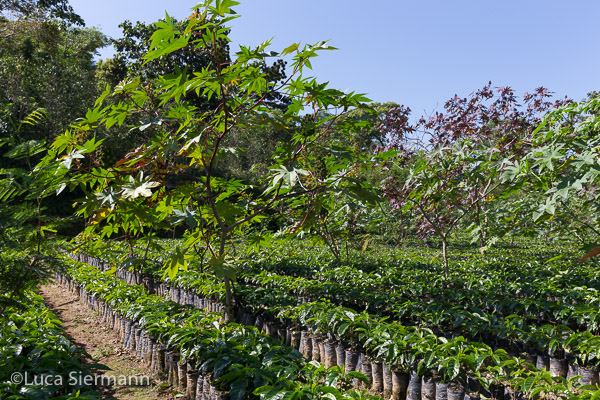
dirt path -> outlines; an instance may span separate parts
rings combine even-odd
[[[138,362],[132,353],[122,347],[119,339],[114,331],[104,326],[96,312],[89,309],[80,302],[78,297],[60,286],[52,284],[41,287],[40,293],[49,308],[63,323],[62,327],[66,332],[66,336],[80,348],[90,354],[95,362],[108,366],[110,370],[105,375],[126,376],[152,376],[149,369],[142,362]],[[149,386],[123,386],[101,387],[103,399],[136,400],[169,400],[175,397],[166,384],[152,379]]]

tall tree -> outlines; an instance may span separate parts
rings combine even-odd
[[[75,27],[70,23],[79,21],[71,14],[67,1],[14,1],[2,3],[3,12],[16,20],[0,19],[0,179],[14,188],[22,186],[28,189],[12,201],[12,206],[21,206],[23,212],[33,209],[40,217],[40,221],[46,219],[45,215],[59,216],[72,215],[71,200],[60,199],[55,196],[38,196],[34,198],[27,194],[34,181],[30,176],[15,171],[27,171],[34,175],[31,167],[38,161],[44,151],[35,151],[27,157],[14,157],[14,149],[38,150],[65,131],[73,121],[90,107],[99,93],[96,83],[94,55],[107,41],[106,37],[95,29]],[[42,109],[46,118],[36,123],[22,123]],[[7,214],[19,214],[14,209]],[[58,16],[66,19],[57,20]]]
[[[155,87],[150,90],[134,75],[113,91],[107,90],[74,130],[56,139],[47,161],[56,165],[56,174],[71,183],[87,188],[87,198],[78,211],[86,217],[97,216],[85,231],[107,237],[128,235],[151,240],[154,233],[150,225],[160,221],[187,226],[186,239],[166,263],[166,273],[175,274],[181,268],[186,268],[200,246],[208,250],[212,256],[209,265],[216,276],[224,281],[228,317],[233,318],[233,284],[236,274],[235,254],[226,245],[245,228],[264,219],[270,211],[293,200],[309,201],[330,191],[364,196],[365,189],[354,178],[357,170],[369,164],[362,153],[351,148],[332,148],[333,135],[348,134],[351,126],[336,131],[332,129],[340,115],[354,107],[362,107],[366,97],[353,93],[343,93],[302,75],[316,53],[332,48],[323,42],[302,47],[295,43],[282,51],[281,56],[292,54],[293,74],[285,84],[277,85],[269,79],[262,66],[270,56],[279,56],[268,51],[268,41],[255,48],[241,47],[234,60],[226,61],[220,55],[220,43],[229,41],[223,26],[237,16],[231,8],[239,3],[230,0],[208,1],[197,7],[198,13],[187,20],[187,30],[179,31],[173,19],[167,18],[152,35],[147,60],[156,60],[193,44],[194,50],[211,56],[207,67],[192,76],[182,69],[173,74],[159,76]],[[278,144],[270,159],[264,190],[259,192],[246,183],[218,175],[217,166],[231,150],[224,143],[237,129],[252,124],[257,129],[275,124],[292,132],[291,140]],[[110,126],[122,123],[133,115],[139,122],[134,127],[143,130],[153,125],[158,133],[116,165],[105,167],[96,162],[94,155],[100,143],[92,136],[99,125]],[[283,114],[266,99],[271,93],[280,93],[292,100]],[[217,106],[207,112],[199,109],[190,98],[194,95],[217,99]],[[121,103],[106,107],[104,103],[110,96],[124,99]],[[302,129],[307,117],[300,116],[313,109],[309,129]],[[253,243],[261,243],[263,238],[256,236],[249,239]]]
[[[127,20],[119,25],[123,31],[123,37],[111,40],[116,50],[114,74],[111,78],[113,82],[117,82],[125,78],[125,74],[132,76],[140,76],[143,82],[151,83],[161,76],[177,73],[178,69],[185,69],[188,74],[199,73],[205,68],[214,67],[215,57],[219,63],[231,62],[229,43],[226,39],[215,43],[215,49],[199,49],[195,44],[200,38],[202,32],[195,32],[195,37],[185,46],[160,58],[149,60],[144,58],[150,49],[150,39],[164,21],[153,24],[146,24],[138,21],[134,24]],[[285,62],[280,59],[269,65],[265,60],[255,60],[265,73],[267,79],[272,82],[280,82],[285,79]],[[189,98],[198,107],[206,110],[214,108],[218,100],[194,96]],[[290,101],[278,93],[271,93],[266,100],[278,105],[283,109]],[[185,32],[189,19],[182,21],[172,18],[173,29],[180,33]],[[225,30],[224,37],[229,33]]]
[[[95,29],[71,28],[51,21],[22,20],[0,22],[0,28],[6,35],[0,35],[0,106],[4,111],[3,119],[0,123],[0,136],[11,135],[9,119],[20,121],[37,108],[45,108],[50,116],[44,125],[22,131],[18,134],[23,140],[32,139],[52,139],[67,128],[76,115],[80,115],[93,104],[93,100],[99,94],[95,80],[95,63],[93,58],[97,50],[106,44],[106,37]]]
[[[399,210],[410,208],[419,216],[418,231],[423,238],[433,234],[441,239],[445,269],[448,274],[447,242],[450,236],[466,219],[471,219],[473,232],[477,232],[481,248],[486,247],[488,226],[486,215],[493,199],[519,189],[509,185],[503,186],[500,176],[513,160],[523,158],[532,147],[533,133],[544,112],[559,104],[548,100],[550,94],[545,88],[539,88],[533,93],[526,93],[521,103],[511,88],[501,87],[494,90],[490,83],[467,98],[456,96],[445,104],[445,113],[439,112],[428,118],[421,118],[416,126],[409,125],[405,109],[390,113],[390,121],[383,124],[389,128],[392,139],[391,145],[402,151],[398,160],[409,172],[407,177],[400,180],[392,177],[386,181],[386,189],[394,207]],[[408,142],[408,133],[422,131],[428,142],[415,147]]]
[[[44,255],[43,243],[47,235],[56,232],[50,219],[45,214],[42,200],[55,194],[57,178],[51,168],[34,168],[36,158],[47,150],[43,140],[31,140],[19,143],[15,137],[0,138],[0,145],[10,145],[10,150],[3,156],[19,162],[24,167],[0,168],[0,318],[7,307],[27,307],[25,293],[51,277],[51,258]],[[46,121],[45,109],[37,109],[21,121],[16,121],[13,127],[16,133],[27,126],[38,126]]]
[[[536,193],[538,201],[531,218],[539,224],[553,225],[562,234],[574,235],[582,242],[584,250],[591,250],[586,257],[591,257],[600,254],[600,230],[598,226],[600,219],[600,99],[593,91],[587,99],[581,102],[568,104],[547,114],[535,132],[532,149],[524,159],[514,161],[504,177],[516,186],[529,185],[530,189]]]
[[[139,77],[141,82],[149,91],[159,86],[161,77],[166,76],[173,76],[183,72],[188,75],[201,72],[207,68],[213,68],[215,62],[226,63],[231,61],[229,42],[225,40],[219,40],[214,49],[201,49],[196,45],[201,35],[200,31],[194,32],[194,36],[185,46],[155,59],[150,60],[143,58],[150,50],[150,40],[153,34],[158,31],[166,21],[162,20],[154,24],[126,21],[119,25],[123,31],[123,37],[112,41],[116,51],[115,57],[99,63],[98,74],[99,82],[116,88],[126,77]],[[243,152],[243,157],[230,158],[231,163],[220,163],[219,170],[224,174],[231,176],[249,176],[250,166],[247,161],[264,162],[265,149],[272,149],[273,142],[266,143],[266,147],[262,147],[257,143],[262,141],[250,127],[236,129],[237,133],[226,139],[229,146],[239,148],[241,144],[248,145]],[[101,149],[101,158],[111,162],[121,159],[128,153],[153,137],[158,132],[154,125],[142,131],[113,127],[104,133],[104,137],[109,145]],[[285,64],[282,59],[270,64],[263,60],[254,60],[261,66],[270,82],[281,82],[285,77]],[[200,110],[208,112],[219,105],[219,98],[187,93],[182,95],[192,104]],[[290,103],[289,99],[276,92],[270,92],[265,100],[283,110]],[[189,21],[170,18],[174,31],[180,33],[185,32]],[[131,125],[137,122],[134,118],[128,118],[124,124]],[[270,129],[268,136],[282,131]],[[224,37],[228,35],[228,30],[224,28]],[[123,100],[115,97],[114,102]],[[249,141],[250,135],[255,139]]]

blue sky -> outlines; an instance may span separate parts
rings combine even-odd
[[[294,42],[313,43],[325,39],[340,50],[322,53],[313,63],[313,74],[321,81],[329,81],[332,87],[367,94],[372,100],[381,102],[392,101],[409,106],[415,116],[442,110],[444,102],[455,95],[465,96],[492,80],[493,86],[511,86],[519,95],[543,85],[561,97],[566,95],[580,101],[590,90],[600,90],[600,24],[596,21],[600,15],[600,0],[572,0],[568,2],[551,0],[456,0],[382,0],[375,2],[348,0],[247,0],[235,8],[242,17],[232,22],[232,50],[236,50],[239,44],[256,45],[269,38],[274,37],[272,50],[280,50]],[[100,3],[83,0],[70,0],[71,4],[90,26],[95,26],[109,36],[119,37],[121,33],[117,25],[124,20],[152,22],[164,16],[165,11],[178,18],[186,18],[197,1],[180,0],[168,2],[152,0],[104,0]],[[100,56],[109,58],[113,51],[107,48]]]

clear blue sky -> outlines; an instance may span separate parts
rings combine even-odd
[[[410,107],[416,115],[442,109],[444,102],[455,94],[465,96],[491,80],[495,86],[511,86],[520,94],[543,85],[557,94],[579,100],[592,90],[600,90],[600,1],[514,0],[491,1],[473,0],[381,0],[377,2],[348,0],[246,0],[234,9],[243,16],[232,22],[232,50],[236,51],[238,44],[255,45],[274,36],[273,50],[279,51],[293,42],[312,43],[327,39],[338,51],[322,53],[313,63],[313,72],[319,81],[329,81],[332,87],[364,93],[374,101],[393,101]],[[177,18],[186,18],[197,1],[109,0],[94,2],[87,0],[71,0],[71,4],[90,26],[95,26],[109,36],[119,37],[121,32],[117,25],[124,20],[152,22],[164,16],[165,11]],[[113,51],[107,48],[100,56],[109,58]]]

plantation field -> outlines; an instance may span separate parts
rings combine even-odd
[[[576,263],[568,245],[551,247],[527,242],[498,247],[484,256],[466,245],[451,247],[452,274],[445,278],[438,250],[416,245],[398,248],[378,244],[368,251],[350,250],[347,261],[340,263],[323,248],[301,241],[281,241],[268,250],[256,253],[247,248],[248,255],[243,258],[235,288],[237,323],[249,326],[298,350],[305,360],[316,360],[326,366],[365,373],[369,380],[362,388],[384,397],[415,399],[435,395],[435,384],[442,393],[448,385],[456,396],[481,396],[498,398],[500,391],[518,395],[575,396],[579,385],[597,384],[598,350],[598,271],[587,263]],[[146,265],[139,274],[122,268],[132,262],[128,249],[114,243],[109,246],[78,247],[71,257],[92,265],[69,263],[68,276],[103,301],[114,305],[117,293],[107,289],[106,275],[99,275],[98,269],[114,272],[129,284],[140,283],[133,292],[126,290],[122,296],[138,299],[148,292],[173,301],[213,312],[222,312],[225,295],[224,284],[215,280],[209,266],[190,260],[187,270],[169,278],[160,268],[168,252],[176,252],[182,241],[164,240],[159,242],[160,249],[135,251],[141,260],[146,255]],[[243,377],[232,378],[228,369],[212,369],[219,359],[206,360],[191,343],[188,329],[190,315],[174,313],[186,323],[160,335],[196,368],[217,378],[227,374],[220,388],[252,387]],[[143,307],[149,307],[153,316],[163,318],[162,300],[143,300],[139,310],[118,296],[120,312],[152,334],[161,323],[143,316]],[[190,322],[194,327],[208,323]]]

